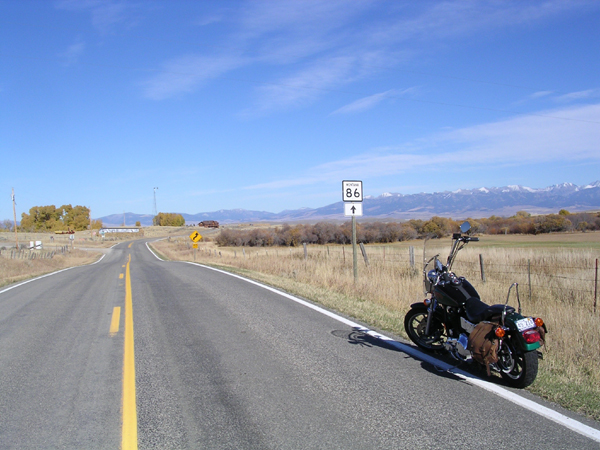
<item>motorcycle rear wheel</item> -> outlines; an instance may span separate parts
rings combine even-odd
[[[498,353],[499,359],[498,363],[501,369],[500,373],[503,379],[511,386],[517,388],[524,388],[532,384],[537,376],[538,368],[538,356],[536,351],[523,352],[515,349],[513,345],[504,341]]]
[[[429,311],[424,305],[421,307],[414,307],[409,310],[405,317],[404,322],[405,329],[410,339],[419,347],[425,350],[432,351],[442,350],[446,339],[445,328],[441,321],[433,317],[430,326],[430,332],[428,336],[425,333]]]

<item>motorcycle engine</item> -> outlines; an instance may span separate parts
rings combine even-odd
[[[448,338],[444,345],[447,351],[456,359],[462,361],[466,361],[472,358],[471,353],[467,348],[468,344],[468,336],[463,333],[456,339],[452,338]]]

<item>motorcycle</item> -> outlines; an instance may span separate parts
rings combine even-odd
[[[471,242],[477,242],[480,238],[463,235],[471,229],[469,222],[465,222],[460,226],[461,233],[453,233],[451,250],[445,265],[438,259],[439,253],[425,263],[423,271],[425,290],[428,297],[421,303],[413,303],[403,322],[410,339],[420,348],[427,351],[445,351],[458,361],[481,364],[486,367],[488,376],[493,372],[499,373],[509,386],[523,388],[532,384],[537,376],[538,368],[538,360],[542,358],[542,353],[538,350],[544,343],[547,329],[542,319],[521,315],[521,304],[518,292],[518,284],[514,283],[510,286],[505,304],[489,305],[483,302],[474,287],[463,277],[456,276],[452,271],[452,266],[459,251]],[[516,292],[518,310],[508,305],[513,287]]]

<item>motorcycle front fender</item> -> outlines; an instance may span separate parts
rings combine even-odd
[[[427,308],[427,306],[422,302],[418,302],[410,305],[411,310],[412,309],[417,308],[423,308],[421,307]]]

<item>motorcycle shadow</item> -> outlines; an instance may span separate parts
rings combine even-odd
[[[467,373],[474,377],[505,387],[511,387],[501,377],[494,374],[488,376],[485,369],[480,365],[457,361],[444,352],[436,352],[426,353],[411,344],[398,341],[388,341],[366,333],[360,329],[355,328],[351,330],[335,330],[330,333],[339,338],[346,340],[349,344],[369,348],[376,347],[401,353],[407,358],[420,362],[422,368],[426,371],[440,377],[456,381],[467,382],[463,377],[455,374],[451,370],[456,369]],[[403,350],[404,346],[408,346],[422,354],[432,357],[440,362],[440,366],[431,362],[425,361],[417,356],[412,355]],[[442,366],[451,366],[450,371],[449,369]]]

